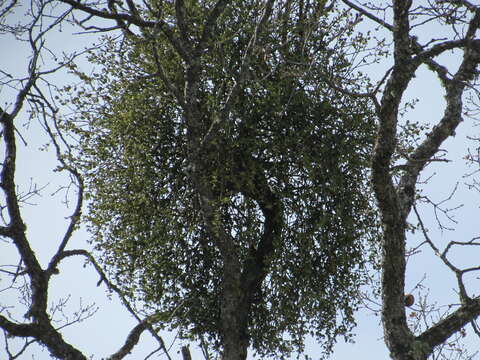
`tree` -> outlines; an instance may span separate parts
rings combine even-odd
[[[88,359],[82,351],[63,339],[62,329],[92,316],[95,311],[93,306],[82,306],[71,316],[64,313],[66,301],[52,299],[50,288],[56,276],[63,270],[66,258],[82,257],[93,267],[100,277],[100,283],[104,283],[110,291],[119,294],[127,308],[140,322],[126,336],[125,343],[108,358],[120,359],[126,356],[138,342],[140,334],[146,330],[150,330],[164,349],[162,339],[153,329],[149,319],[138,316],[118,288],[110,282],[92,255],[84,249],[71,248],[73,235],[79,226],[84,196],[83,177],[68,160],[71,155],[71,146],[58,131],[58,107],[54,96],[56,88],[51,77],[61,72],[83,53],[59,54],[48,47],[47,37],[64,24],[64,20],[71,14],[71,10],[58,8],[55,1],[32,1],[29,6],[23,7],[15,1],[3,4],[0,9],[0,24],[1,34],[6,44],[9,36],[27,45],[28,52],[27,67],[24,76],[11,73],[6,69],[0,69],[1,79],[2,101],[6,103],[0,107],[1,140],[3,157],[0,165],[1,211],[0,235],[2,239],[2,264],[0,269],[1,281],[0,327],[5,337],[5,355],[10,359],[19,359],[34,342],[46,347],[53,357],[64,359]],[[49,138],[57,156],[57,172],[68,174],[63,178],[71,192],[65,195],[65,199],[72,202],[65,231],[56,244],[56,249],[50,254],[45,263],[39,255],[38,235],[29,232],[25,214],[32,202],[45,189],[32,180],[26,185],[24,179],[18,179],[18,167],[26,167],[18,161],[18,156],[27,145],[22,133],[37,120]],[[12,338],[23,339],[19,347],[11,346]],[[25,16],[21,18],[12,17],[15,11],[25,11]],[[12,302],[9,294],[13,293],[15,298]],[[25,114],[30,114],[30,119],[25,120]],[[43,240],[42,247],[50,246]],[[53,222],[57,219],[48,219]]]
[[[349,333],[368,252],[368,242],[376,238],[376,221],[369,196],[366,170],[375,126],[366,102],[321,86],[327,73],[343,73],[357,88],[363,79],[352,74],[353,69],[346,57],[346,49],[359,50],[350,45],[348,36],[356,20],[324,3],[294,2],[245,2],[234,7],[226,2],[182,3],[157,3],[104,10],[72,1],[66,3],[92,15],[116,19],[127,37],[93,53],[90,61],[104,65],[91,76],[78,73],[85,82],[72,102],[79,105],[74,119],[65,123],[81,136],[79,160],[84,164],[90,201],[89,218],[97,247],[125,293],[144,301],[164,326],[180,329],[182,335],[204,342],[228,359],[245,359],[249,345],[261,355],[287,356],[292,350],[302,352],[305,334],[314,335],[329,351],[337,335]],[[136,24],[139,30],[127,28],[127,23]],[[361,35],[354,39],[362,46]]]
[[[429,187],[419,182],[419,176],[436,164],[444,166],[447,159],[441,156],[441,149],[451,140],[463,117],[474,116],[478,108],[477,82],[479,54],[478,30],[480,14],[478,4],[463,0],[440,1],[435,3],[394,0],[374,5],[343,0],[344,5],[360,16],[351,18],[353,25],[362,19],[372,21],[393,36],[393,65],[376,85],[366,86],[348,71],[351,58],[342,56],[340,43],[329,56],[317,65],[311,74],[302,67],[302,47],[287,49],[268,48],[270,32],[273,39],[281,38],[281,23],[276,16],[279,12],[275,6],[263,13],[264,8],[252,6],[251,11],[258,15],[250,18],[271,20],[258,21],[245,27],[237,25],[244,40],[243,48],[248,50],[236,55],[228,49],[228,42],[216,42],[216,34],[222,39],[222,24],[228,29],[228,19],[234,22],[240,18],[226,16],[232,7],[228,2],[209,3],[204,2],[200,5],[157,1],[150,3],[146,9],[142,9],[131,1],[109,1],[107,10],[101,4],[64,0],[63,4],[68,4],[75,9],[56,7],[57,11],[62,10],[61,15],[41,17],[53,5],[58,5],[59,1],[33,2],[40,7],[32,9],[33,23],[28,27],[11,28],[2,24],[2,30],[16,35],[24,30],[34,55],[26,78],[11,80],[2,72],[4,85],[17,85],[18,92],[9,108],[1,108],[2,138],[6,150],[0,177],[5,200],[2,206],[8,212],[0,234],[19,251],[20,265],[14,265],[13,271],[2,268],[2,275],[9,278],[14,288],[20,279],[25,279],[26,303],[31,321],[8,316],[7,307],[1,306],[0,325],[7,335],[26,338],[26,347],[33,340],[45,345],[53,355],[63,358],[87,358],[80,351],[63,340],[61,330],[56,328],[47,307],[48,285],[67,257],[79,255],[87,257],[99,272],[103,281],[121,294],[127,288],[120,289],[111,284],[94,258],[85,250],[66,250],[73,231],[78,224],[79,211],[75,210],[66,234],[55,253],[46,266],[42,266],[34,251],[22,218],[21,201],[35,192],[35,187],[26,196],[17,189],[15,179],[16,143],[20,135],[15,136],[21,107],[28,101],[36,110],[35,114],[45,115],[50,122],[43,122],[52,137],[54,145],[66,145],[67,153],[60,151],[60,169],[71,173],[75,182],[79,185],[79,205],[82,197],[81,177],[68,151],[72,144],[63,144],[57,133],[65,123],[60,122],[55,99],[46,97],[40,85],[51,70],[39,70],[41,49],[45,50],[44,36],[48,34],[39,27],[48,18],[56,25],[70,15],[76,20],[80,11],[88,13],[87,19],[78,22],[90,30],[103,31],[102,23],[87,23],[95,16],[116,21],[115,29],[121,29],[126,35],[126,56],[132,57],[134,68],[144,75],[155,75],[164,81],[156,83],[147,76],[143,79],[132,71],[128,64],[114,64],[119,73],[115,78],[105,77],[107,89],[115,96],[112,109],[105,107],[105,121],[112,123],[112,114],[121,115],[125,124],[135,124],[128,130],[141,137],[151,134],[138,127],[148,124],[132,122],[135,114],[128,115],[122,106],[133,104],[138,105],[138,111],[148,122],[157,116],[165,126],[168,116],[176,120],[184,105],[193,112],[190,124],[200,133],[207,131],[208,139],[221,139],[218,143],[206,141],[202,154],[212,154],[215,149],[226,150],[215,152],[227,160],[225,169],[233,169],[234,159],[262,146],[257,142],[242,144],[244,148],[236,149],[230,135],[240,128],[225,128],[224,105],[228,102],[227,114],[240,114],[246,125],[258,118],[259,109],[269,112],[268,102],[282,109],[275,100],[283,97],[269,97],[263,86],[284,95],[293,89],[298,101],[296,109],[304,116],[311,117],[310,106],[323,111],[321,118],[330,121],[338,120],[352,125],[359,124],[350,116],[333,116],[335,112],[345,115],[343,107],[333,101],[333,109],[326,107],[320,100],[333,100],[342,93],[348,104],[355,103],[368,111],[369,105],[361,99],[370,100],[374,105],[378,122],[378,128],[372,166],[372,180],[383,223],[384,233],[380,245],[382,249],[382,321],[385,332],[385,339],[393,359],[424,359],[434,355],[437,349],[449,343],[452,336],[463,336],[465,326],[470,323],[474,331],[479,332],[475,321],[479,312],[479,299],[473,295],[475,289],[468,288],[464,278],[478,271],[478,266],[461,267],[450,260],[451,249],[458,246],[467,247],[472,253],[478,245],[478,237],[467,241],[452,241],[441,247],[427,230],[426,223],[420,216],[422,201],[431,201],[422,193]],[[416,228],[424,235],[423,247],[429,247],[453,273],[457,280],[460,304],[450,306],[447,314],[433,325],[428,318],[423,328],[409,328],[404,304],[406,259],[409,255],[406,240],[407,232]],[[228,204],[216,201],[222,191],[242,188],[247,194],[239,199],[239,207],[245,203],[249,190],[262,185],[261,181],[249,184],[243,176],[236,180],[230,173],[214,170],[208,165],[220,163],[221,159],[209,156],[200,159],[197,153],[190,163],[193,167],[182,164],[171,168],[182,174],[185,167],[189,177],[184,177],[191,188],[204,196],[201,201],[189,206],[206,215],[197,222],[210,225],[192,229],[195,234],[211,233],[220,238],[222,227],[233,213],[228,213]],[[446,103],[444,116],[436,123],[429,124],[428,132],[415,134],[419,137],[406,144],[402,139],[421,128],[413,126],[401,116],[406,92],[422,67],[437,75],[444,88]],[[211,100],[215,83],[201,80],[213,76],[219,69],[208,67],[212,54],[228,64],[237,64],[235,77],[225,77],[224,90],[233,89],[231,97],[220,97],[218,102],[212,101],[203,108],[192,100],[202,95]],[[154,317],[143,319],[139,315],[140,325],[134,329],[123,346],[114,358],[120,358],[133,348],[138,334],[147,329],[158,335],[157,331],[150,325],[166,319],[156,312]],[[282,78],[287,72],[279,67],[272,75],[264,68],[282,62],[275,59],[276,52],[300,57],[292,61],[298,76]],[[145,142],[125,141],[131,154],[138,154],[131,159],[138,164],[145,160],[140,155],[159,150],[148,146],[153,139],[145,137]],[[243,340],[243,347],[238,351],[225,352],[225,357],[243,357],[245,352],[245,341],[241,334],[242,326],[237,326],[230,335],[229,349]],[[122,86],[143,95],[160,92],[163,107],[155,103],[156,114],[149,106],[153,98],[143,96],[137,100],[125,95]],[[427,38],[429,31],[421,31],[422,26],[435,23],[443,30],[451,30],[447,39]],[[253,180],[267,161],[263,158],[252,161],[242,158]],[[262,231],[261,220],[255,222],[263,208],[259,205],[245,217],[253,228]],[[321,89],[295,86],[297,77],[313,84],[317,74],[323,82]],[[268,184],[270,192],[278,196],[272,203],[277,203],[292,190]],[[285,160],[302,169],[315,162],[311,159],[298,160],[291,156]],[[460,66],[444,65],[442,56],[452,51]],[[143,186],[135,171],[131,171],[131,180],[136,187],[120,190],[134,192]],[[310,31],[302,32],[303,26],[297,26],[294,31],[300,30],[292,44],[304,44],[297,39],[309,39]],[[303,24],[299,6],[291,18],[282,18],[288,23]],[[212,120],[212,109],[216,110],[213,125],[206,130],[198,125],[204,117]],[[267,81],[259,83],[255,77],[250,78],[252,67],[260,74],[268,74]],[[325,189],[311,181],[310,171],[305,171],[305,183],[317,190]],[[332,59],[345,60],[330,68],[330,73],[320,66]],[[290,125],[284,114],[268,113],[283,125]],[[95,87],[102,105],[109,101],[108,94]],[[466,160],[478,167],[478,154],[467,154]],[[184,146],[186,155],[199,147],[178,142],[178,147]],[[133,202],[141,216],[149,210],[139,202]],[[11,11],[16,2],[14,1],[1,11],[2,19]],[[280,169],[287,163],[279,162],[269,170],[281,174]],[[261,123],[262,127],[245,130],[256,131],[255,135],[264,134],[266,124]],[[355,289],[356,282],[346,284],[344,296]],[[90,139],[84,138],[85,146],[103,138],[95,135]],[[217,337],[226,344],[221,335],[229,324],[224,321]],[[155,169],[154,164],[142,163],[142,171]],[[62,64],[79,73],[70,59]],[[126,141],[130,134],[113,128]],[[171,224],[176,214],[167,213],[166,220]],[[471,189],[478,189],[478,180],[472,178]],[[177,147],[178,138],[173,130],[171,139]],[[184,80],[178,70],[179,65],[185,67]],[[255,101],[250,103],[250,91],[256,91]],[[302,127],[304,135],[310,140],[315,138]],[[87,76],[86,96],[93,91],[88,88],[90,81]],[[282,208],[282,226],[286,218],[284,213],[288,206]],[[286,2],[294,7],[307,2]],[[132,260],[127,258],[130,265],[138,253],[132,250]],[[227,47],[220,49],[209,46],[216,43]],[[227,231],[226,238],[240,235]],[[253,194],[255,203],[263,194]],[[267,265],[275,264],[271,255],[268,259]],[[185,317],[190,324],[199,319]],[[163,18],[158,15],[161,5],[164,11]],[[115,249],[105,242],[106,250]],[[346,67],[344,72],[340,71],[342,62]],[[245,244],[252,234],[246,233]],[[279,134],[267,133],[274,139]],[[188,352],[185,348],[184,359],[188,359]],[[235,278],[235,271],[230,271],[231,278]],[[81,137],[87,135],[79,128]],[[351,39],[339,35],[338,39]],[[415,218],[409,217],[413,209]],[[422,307],[413,310],[421,313]],[[100,105],[93,110],[103,110]],[[148,16],[149,10],[156,16]],[[109,144],[105,143],[103,148],[108,149]],[[183,87],[188,91],[177,91]],[[134,201],[144,200],[131,197]],[[246,9],[238,9],[239,14]],[[171,77],[179,73],[179,78]],[[305,120],[302,115],[297,120]],[[365,127],[363,134],[369,133]]]
[[[426,199],[419,191],[419,176],[431,162],[447,161],[441,154],[441,148],[449,138],[453,137],[464,116],[472,115],[478,107],[478,93],[477,82],[480,57],[480,40],[477,35],[480,24],[480,6],[468,1],[443,1],[436,3],[392,0],[372,7],[368,4],[343,0],[344,4],[388,31],[392,38],[393,65],[378,84],[362,95],[371,98],[375,106],[379,123],[372,163],[372,182],[381,215],[384,232],[381,244],[382,250],[382,320],[386,343],[393,359],[426,359],[455,333],[462,333],[465,326],[470,323],[479,334],[474,321],[480,313],[480,299],[467,291],[464,277],[474,271],[478,271],[478,267],[459,267],[451,263],[449,250],[458,245],[470,247],[472,252],[478,244],[478,237],[468,241],[451,241],[442,249],[431,239],[417,210],[417,205]],[[444,318],[415,334],[408,327],[404,302],[404,289],[406,269],[406,234],[413,224],[409,224],[408,218],[413,209],[418,218],[418,227],[425,237],[424,245],[431,247],[434,252],[454,274],[457,280],[459,305],[457,309],[446,314]],[[429,130],[408,148],[399,153],[397,145],[404,134],[403,129],[405,124],[399,115],[404,95],[420,66],[425,66],[437,76],[445,91],[445,107],[443,115],[438,121],[429,124]],[[425,38],[422,27],[436,22],[443,33],[447,27],[452,30],[448,39]],[[453,54],[460,54],[459,67],[443,65],[439,57],[451,50],[458,50]],[[467,159],[478,165],[478,158],[468,155]],[[463,103],[468,94],[470,101]]]
[[[195,335],[208,334],[221,339],[225,358],[244,358],[249,341],[260,351],[289,353],[288,342],[279,340],[278,335],[287,329],[293,337],[291,343],[301,350],[304,332],[311,330],[327,337],[326,346],[330,346],[337,334],[347,334],[353,322],[354,299],[363,264],[361,242],[368,239],[365,232],[372,219],[361,217],[356,228],[352,220],[356,211],[367,211],[370,206],[365,190],[365,148],[371,146],[372,123],[349,111],[349,101],[368,115],[369,109],[364,103],[340,96],[336,98],[317,86],[321,71],[305,71],[315,61],[324,60],[323,72],[336,67],[347,74],[351,70],[343,55],[335,56],[333,48],[319,57],[315,52],[322,51],[327,33],[315,33],[315,27],[331,11],[323,4],[297,6],[288,2],[275,9],[270,1],[263,7],[253,3],[243,9],[227,8],[231,13],[224,13],[226,2],[200,6],[151,2],[145,9],[147,20],[142,20],[135,5],[127,1],[131,15],[116,14],[115,3],[110,4],[110,14],[78,3],[72,5],[95,15],[114,19],[127,36],[129,55],[149,55],[142,47],[156,45],[144,65],[156,67],[160,80],[176,74],[183,79],[175,61],[161,63],[156,52],[163,51],[175,60],[181,58],[186,69],[185,94],[179,93],[177,81],[166,81],[149,84],[156,90],[170,93],[164,108],[154,107],[163,115],[179,119],[178,112],[182,109],[188,128],[188,138],[173,145],[187,153],[189,178],[180,176],[197,194],[196,203],[188,204],[202,219],[190,232],[197,237],[206,235],[211,238],[203,250],[206,254],[201,261],[214,263],[213,273],[222,272],[221,283],[213,277],[213,299],[222,303],[220,314],[212,313],[213,322],[200,318],[202,302],[182,319],[201,328],[190,332]],[[163,343],[152,324],[165,320],[162,313],[141,319],[124,296],[124,291],[110,282],[92,255],[84,249],[67,249],[74,232],[78,227],[84,198],[84,180],[73,159],[74,147],[64,137],[56,87],[47,80],[49,75],[66,68],[76,71],[72,56],[59,60],[45,44],[45,36],[73,14],[72,9],[59,7],[57,1],[32,2],[25,25],[2,27],[6,33],[25,37],[31,46],[32,58],[26,79],[5,80],[4,84],[19,86],[19,91],[12,112],[2,108],[3,137],[6,147],[2,187],[5,193],[8,215],[2,233],[19,252],[19,264],[14,271],[3,271],[11,280],[11,288],[15,288],[18,279],[25,279],[25,301],[31,321],[22,322],[8,313],[0,319],[6,337],[21,337],[27,339],[18,356],[34,341],[46,346],[53,357],[82,359],[86,357],[81,351],[63,340],[60,329],[54,327],[51,311],[47,310],[50,280],[60,271],[61,262],[72,256],[83,256],[91,263],[109,289],[118,293],[127,308],[139,321],[121,348],[110,358],[122,358],[134,347],[141,332],[148,329],[163,347]],[[67,230],[54,254],[43,267],[31,247],[22,218],[19,203],[26,198],[17,191],[14,180],[16,143],[14,122],[24,104],[31,105],[31,117],[40,119],[57,153],[60,171],[68,172],[76,189],[75,206]],[[220,56],[226,50],[224,60],[232,74],[226,81],[216,83],[214,91],[224,90],[218,104],[201,109],[200,94],[214,100],[209,79],[222,69],[207,67],[213,55]],[[282,284],[281,279],[310,271],[322,278],[305,277],[311,285],[298,283],[299,277],[293,277],[304,294],[283,300],[282,286],[294,287],[294,283]],[[297,144],[282,144],[291,151],[285,155],[274,145],[285,129],[289,132],[299,131],[305,144],[296,150]],[[318,139],[344,142],[351,146],[351,156],[322,147]],[[197,18],[206,24],[200,34],[188,34],[183,23],[187,15],[194,25]],[[222,28],[227,41],[224,48],[216,48],[210,32]],[[341,16],[332,21],[328,30],[338,34],[338,26],[348,25],[343,30],[350,31],[353,25]],[[270,329],[261,322],[265,318],[275,321],[265,306],[276,309],[283,318]],[[174,32],[155,11],[161,6],[167,20],[175,13],[178,23]],[[326,172],[307,150],[319,150],[326,156],[321,165],[329,165]],[[51,54],[52,69],[41,70],[39,60],[43,54]],[[134,42],[138,36],[125,24],[133,19],[145,41]],[[228,166],[213,171],[211,166],[219,164],[219,152],[224,150]],[[311,199],[321,200],[323,209],[308,208],[305,203]],[[14,0],[2,10],[2,20],[11,13],[17,4]],[[258,16],[259,21],[240,26],[246,15]],[[315,320],[304,320],[294,312],[299,305],[305,309],[301,316],[312,316]],[[282,49],[268,48],[269,41],[282,39]],[[175,131],[184,129],[166,118],[160,118]],[[288,38],[288,26],[295,26],[293,46]],[[317,118],[329,124],[324,130],[312,123]],[[285,226],[287,222],[302,229],[295,234]],[[262,302],[262,290],[270,292],[269,303]],[[162,27],[158,44],[152,41],[153,35],[157,36],[157,26]],[[355,207],[348,199],[350,188],[354,188]],[[260,82],[250,75],[266,75],[265,84]],[[260,109],[276,120],[269,125]],[[189,41],[192,36],[198,39],[195,49],[190,47]],[[318,176],[328,177],[332,192]],[[218,266],[215,252],[221,253],[223,264]],[[260,288],[268,274],[270,287]],[[203,55],[205,63],[197,63],[204,50],[213,50]],[[169,222],[177,221],[176,214],[167,214]],[[286,176],[291,172],[299,178],[292,182]],[[140,88],[138,94],[145,95],[151,88]],[[284,253],[275,259],[273,255],[276,248]],[[344,320],[337,322],[337,310],[343,314]],[[345,46],[346,37],[333,44]],[[228,124],[237,115],[242,122]],[[232,244],[234,236],[241,241],[240,246]],[[240,30],[238,39],[228,31]],[[262,330],[269,331],[273,336],[261,335]],[[272,39],[267,34],[267,26],[271,27]],[[38,193],[34,187],[26,196]],[[174,202],[176,211],[184,205]],[[267,24],[274,15],[277,23]],[[200,110],[208,110],[204,120]],[[319,250],[313,239],[323,244]],[[305,75],[296,80],[295,72]],[[276,66],[271,75],[268,66]],[[246,136],[253,132],[253,142]],[[257,140],[264,136],[265,145]],[[340,288],[329,291],[336,283]],[[299,159],[292,155],[298,149]],[[256,51],[265,52],[261,58]],[[164,232],[167,241],[171,234]],[[228,130],[230,137],[222,136]],[[148,20],[151,15],[158,21]],[[290,215],[298,209],[298,215]]]

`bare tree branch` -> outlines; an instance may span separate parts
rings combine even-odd
[[[128,335],[127,338],[121,348],[107,359],[112,360],[118,360],[122,359],[129,354],[130,354],[135,345],[137,345],[141,335],[144,330],[148,328],[148,323],[149,319],[145,319],[135,326]]]
[[[475,78],[480,60],[480,40],[473,38],[480,25],[480,9],[467,4],[474,14],[468,24],[465,36],[459,39],[440,42],[426,49],[420,45],[416,38],[410,35],[411,27],[409,21],[411,1],[393,0],[393,26],[387,23],[362,7],[347,0],[342,2],[392,32],[394,43],[394,65],[386,83],[377,113],[379,118],[379,127],[372,165],[372,180],[379,207],[381,211],[384,230],[382,265],[382,318],[386,342],[394,359],[426,359],[432,352],[434,347],[444,342],[450,336],[478,316],[478,301],[468,298],[462,282],[463,271],[455,268],[447,261],[451,269],[455,271],[460,289],[463,306],[416,338],[407,326],[403,300],[406,263],[405,240],[406,220],[415,200],[415,192],[419,174],[434,157],[445,140],[455,134],[455,130],[462,119],[462,96],[468,85]],[[391,165],[396,145],[399,108],[404,93],[418,66],[423,63],[436,73],[445,87],[447,104],[443,117],[420,145],[415,148],[402,168],[404,172],[398,184],[394,183],[391,171]],[[450,49],[463,48],[463,61],[455,74],[450,77],[447,69],[432,59]],[[427,242],[439,252],[427,236]],[[440,255],[445,262],[447,257]],[[472,266],[471,271],[477,270]]]
[[[457,332],[474,319],[480,315],[480,298],[475,298],[467,304],[462,305],[461,307],[441,321],[431,327],[417,337],[416,340],[424,344],[428,344],[429,348],[429,352],[432,352],[435,347],[443,343],[456,332]]]

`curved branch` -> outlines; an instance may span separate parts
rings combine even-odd
[[[467,304],[463,305],[454,312],[416,337],[417,340],[429,346],[433,351],[433,348],[445,342],[448,338],[461,329],[466,325],[476,319],[480,314],[480,297],[477,297]]]
[[[472,80],[476,74],[476,70],[480,62],[480,40],[468,43],[471,45],[465,48],[463,60],[458,70],[452,80],[447,80],[446,95],[447,105],[445,109],[443,117],[427,136],[425,140],[419,145],[410,157],[406,164],[407,171],[402,177],[398,188],[403,189],[404,202],[407,206],[406,210],[410,211],[413,202],[414,192],[410,190],[414,188],[421,170],[427,165],[429,161],[437,152],[443,142],[448,138],[455,135],[455,130],[462,120],[462,112],[463,104],[462,97],[468,81]],[[477,23],[480,27],[480,16]]]
[[[35,324],[20,324],[14,323],[5,318],[4,316],[0,315],[0,327],[9,333],[9,335],[21,337],[31,337],[45,345],[53,356],[63,359],[81,360],[85,360],[88,358],[74,347],[66,342],[64,340],[59,332],[53,328],[49,322],[43,322]]]
[[[419,52],[414,59],[414,61],[418,61],[424,63],[433,58],[434,57],[438,56],[444,52],[450,50],[458,48],[462,48],[466,46],[470,41],[466,39],[461,39],[459,40],[445,41],[441,43],[435,45],[428,49]],[[420,49],[420,46],[417,42],[417,45]]]
[[[205,47],[208,40],[211,36],[213,29],[217,22],[218,17],[222,14],[226,7],[232,0],[218,0],[210,14],[207,19],[205,23],[201,38],[197,46],[196,45],[194,56],[200,56]]]
[[[145,327],[157,341],[169,360],[171,359],[163,339],[156,332],[150,322],[154,318],[155,314],[145,319],[141,319],[124,295],[120,288],[119,288],[108,279],[105,273],[92,254],[83,249],[76,249],[72,250],[67,250],[55,256],[51,263],[54,269],[63,259],[74,256],[82,256],[88,259],[88,260],[93,266],[99,275],[100,279],[97,284],[98,287],[102,282],[106,284],[107,288],[111,291],[115,292],[120,299],[122,303],[129,312],[139,323],[143,323],[145,320]]]
[[[132,24],[144,29],[153,29],[154,31],[159,30],[163,32],[171,44],[185,61],[190,61],[191,55],[185,50],[183,42],[181,42],[175,34],[173,27],[165,22],[158,19],[156,21],[150,20],[145,20],[133,14],[123,13],[114,13],[97,9],[83,4],[79,1],[73,0],[60,0],[60,1],[69,5],[73,8],[85,12],[91,16],[95,16],[100,18],[118,21],[127,22],[128,24]]]
[[[32,304],[28,313],[29,316],[33,316],[36,320],[49,321],[46,314],[47,302],[47,289],[48,285],[47,280],[38,260],[27,239],[25,234],[26,228],[21,215],[15,183],[16,149],[14,118],[19,112],[28,92],[35,81],[35,75],[31,73],[28,83],[20,92],[17,97],[17,101],[13,113],[9,114],[2,110],[0,117],[0,122],[3,127],[3,140],[5,144],[5,155],[0,174],[0,186],[4,192],[10,219],[10,223],[4,232],[12,239],[19,253],[22,260],[26,266],[26,271],[31,280],[32,298]]]
[[[260,290],[261,285],[266,275],[267,265],[267,259],[271,256],[274,251],[274,245],[280,238],[283,225],[283,205],[281,200],[272,190],[268,184],[267,178],[255,159],[251,156],[239,154],[238,158],[236,161],[240,166],[236,173],[252,174],[252,178],[244,179],[244,184],[239,184],[241,192],[247,197],[256,201],[262,212],[264,217],[264,227],[262,236],[256,248],[251,248],[251,255],[246,258],[243,265],[242,278],[242,287],[244,295],[244,305],[245,309],[250,308],[254,297]]]
[[[25,337],[34,337],[37,332],[34,324],[21,324],[15,323],[9,320],[5,316],[0,315],[0,327],[5,330],[8,334],[12,336]]]
[[[348,0],[342,0],[343,4],[344,3],[351,8],[357,11],[361,14],[372,20],[388,30],[392,32],[394,31],[394,26],[388,23],[374,15],[368,11],[357,5]]]
[[[18,4],[18,0],[11,0],[10,4],[7,5],[0,13],[0,18],[2,18],[4,16]]]
[[[480,58],[480,48],[477,40],[468,39],[446,42],[436,45],[422,53],[421,47],[409,33],[408,11],[412,1],[393,0],[394,20],[393,36],[394,40],[394,65],[392,73],[385,87],[379,112],[379,127],[372,165],[373,186],[381,210],[384,229],[382,264],[382,319],[386,342],[393,358],[400,359],[427,358],[435,346],[440,344],[456,331],[472,320],[472,316],[478,316],[478,301],[466,304],[458,311],[427,331],[420,337],[414,337],[407,325],[403,300],[405,277],[405,240],[406,220],[414,201],[416,183],[420,172],[435,154],[444,140],[453,135],[455,129],[462,119],[462,96],[467,83],[474,78]],[[395,186],[389,169],[397,140],[397,132],[398,111],[402,96],[418,67],[422,62],[434,69],[439,75],[446,87],[447,106],[443,118],[422,143],[415,150],[405,166],[405,173],[400,179],[399,185]],[[464,50],[464,58],[457,72],[452,79],[448,79],[445,69],[433,61],[432,57],[450,48],[463,46]],[[468,28],[478,28],[480,16],[475,15]]]
[[[79,1],[73,0],[60,0],[60,1],[69,5],[73,8],[87,13],[91,15],[106,19],[115,20],[122,20],[140,27],[152,28],[156,26],[157,22],[149,20],[144,20],[136,16],[125,13],[112,13],[105,11],[96,9],[89,6],[83,4]]]
[[[57,159],[62,166],[62,170],[67,170],[76,181],[76,185],[78,190],[75,207],[73,212],[70,216],[70,222],[54,256],[52,257],[46,270],[47,276],[51,276],[56,270],[56,265],[58,261],[56,259],[65,249],[79,223],[81,216],[83,204],[84,188],[84,182],[82,177],[78,170],[66,162],[59,144],[52,130],[47,121],[45,111],[44,109],[43,112],[44,120],[43,125],[53,144],[56,152]],[[40,89],[37,89],[44,103],[49,107],[56,129],[58,130],[56,115],[57,111],[50,103],[42,93]]]
[[[134,347],[138,342],[142,333],[148,328],[148,319],[144,319],[131,330],[127,337],[124,344],[122,346],[118,351],[106,359],[111,360],[118,360],[122,359],[129,354],[130,354]]]

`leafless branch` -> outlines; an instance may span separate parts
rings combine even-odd
[[[125,296],[119,287],[118,287],[108,279],[105,273],[91,253],[83,249],[76,249],[74,250],[66,250],[62,252],[52,260],[49,266],[56,268],[63,259],[73,256],[83,256],[90,262],[100,277],[100,279],[97,284],[98,287],[101,283],[105,283],[107,287],[110,291],[115,292],[131,315],[140,323],[146,320],[140,317]],[[149,330],[151,334],[158,342],[169,360],[171,359],[163,340],[154,329],[150,321],[155,318],[153,314],[145,324],[145,328]]]

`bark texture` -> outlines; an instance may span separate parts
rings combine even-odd
[[[381,211],[384,234],[382,246],[382,320],[386,342],[393,360],[414,360],[427,359],[432,353],[435,347],[443,343],[453,334],[459,331],[467,324],[479,316],[480,298],[468,299],[457,310],[416,337],[407,326],[404,300],[407,217],[410,213],[415,200],[416,186],[420,172],[434,158],[444,141],[455,134],[455,130],[462,120],[462,97],[466,89],[478,73],[478,66],[480,62],[480,41],[476,34],[480,25],[480,7],[464,2],[451,2],[464,5],[471,11],[466,33],[462,39],[447,40],[429,47],[420,45],[416,37],[411,35],[410,16],[412,1],[395,0],[391,2],[393,13],[393,24],[389,24],[364,8],[349,1],[343,1],[346,5],[391,31],[394,44],[394,63],[377,107],[379,125],[376,145],[372,162],[374,191]],[[404,93],[418,68],[423,63],[436,73],[446,92],[446,106],[443,116],[424,140],[411,154],[403,167],[404,171],[398,183],[394,183],[393,166],[393,156],[398,140],[398,126],[399,108]],[[461,64],[456,72],[450,77],[446,68],[435,61],[434,57],[451,48],[463,49],[463,58]],[[370,95],[376,97],[376,92]]]

